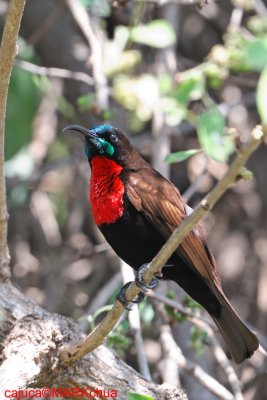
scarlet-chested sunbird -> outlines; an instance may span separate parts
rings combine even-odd
[[[94,220],[108,242],[120,258],[136,270],[145,264],[150,262],[182,220],[190,213],[190,208],[185,202],[178,189],[147,163],[136,150],[122,131],[106,124],[96,126],[90,129],[77,125],[67,126],[63,131],[70,130],[81,132],[85,140],[85,151],[91,168],[90,189],[90,200]],[[223,291],[217,269],[215,260],[208,247],[203,224],[198,223],[176,250],[162,270],[162,277],[176,282],[195,300],[205,308],[215,322],[226,343],[235,362],[239,363],[252,355],[259,345],[257,337],[243,323],[233,308]]]

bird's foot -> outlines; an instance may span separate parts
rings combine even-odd
[[[119,302],[124,306],[126,310],[130,311],[132,309],[129,305],[129,303],[133,303],[137,304],[141,303],[144,299],[145,297],[145,293],[150,289],[154,289],[158,284],[158,279],[154,276],[149,284],[145,283],[143,277],[144,272],[147,270],[149,264],[143,264],[139,269],[135,279],[135,283],[141,290],[141,292],[137,295],[135,299],[130,302],[126,300],[126,291],[131,284],[133,282],[131,281],[127,283],[121,288],[119,293],[116,297]]]
[[[136,285],[145,293],[146,292],[150,289],[153,289],[157,287],[158,283],[158,279],[155,277],[154,276],[149,284],[148,284],[144,282],[143,275],[147,269],[149,265],[150,264],[143,264],[139,269],[137,274],[135,280]]]
[[[126,283],[120,290],[119,294],[116,297],[119,302],[123,305],[126,310],[130,311],[133,309],[127,305],[130,303],[126,299],[126,295],[125,297],[126,291],[131,284],[133,282],[131,281],[127,283]],[[138,304],[142,302],[145,296],[143,292],[140,292],[136,297],[135,299],[130,302],[133,303]]]

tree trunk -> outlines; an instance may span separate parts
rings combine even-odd
[[[24,296],[19,290],[14,287],[10,281],[6,280],[2,283],[0,293],[0,306],[2,317],[0,328],[1,361],[0,372],[0,386],[4,396],[5,390],[14,390],[30,388],[66,388],[70,389],[75,388],[88,388],[87,391],[96,389],[108,391],[117,391],[117,399],[126,400],[128,392],[134,392],[148,394],[158,400],[169,399],[186,400],[187,396],[182,390],[158,385],[147,381],[138,373],[118,358],[115,353],[103,345],[73,365],[67,366],[60,365],[58,357],[59,351],[64,344],[81,339],[82,335],[77,326],[71,319],[55,314],[51,314],[38,306]]]

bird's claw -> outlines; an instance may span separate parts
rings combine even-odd
[[[137,274],[135,280],[136,285],[145,293],[150,289],[154,289],[158,284],[158,279],[155,277],[153,277],[151,281],[148,284],[144,282],[143,275],[144,273],[147,269],[149,264],[143,264],[139,269]]]
[[[150,289],[154,289],[158,284],[158,279],[154,276],[149,284],[145,283],[143,277],[144,272],[147,270],[149,264],[143,264],[139,269],[135,279],[135,285],[141,289],[141,291],[131,303],[139,304],[143,301],[145,297],[145,293]],[[128,306],[130,302],[126,300],[126,291],[131,284],[133,282],[129,281],[131,282],[126,283],[120,290],[119,294],[116,297],[119,302],[123,305],[125,309],[129,311],[133,309],[132,308]]]
[[[131,285],[132,281],[131,281],[127,283],[120,289],[120,290],[119,294],[116,297],[119,302],[123,305],[126,310],[130,311],[133,309],[127,305],[130,303],[127,301],[125,295],[127,288]],[[142,302],[145,296],[144,293],[140,292],[136,297],[135,299],[131,301],[131,303],[140,304],[138,303]]]

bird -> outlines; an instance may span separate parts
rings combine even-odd
[[[191,213],[192,209],[186,203],[177,187],[153,168],[149,163],[145,161],[126,136],[121,130],[108,124],[97,125],[89,128],[74,124],[64,127],[63,132],[69,131],[78,132],[83,136],[85,143],[85,153],[91,168],[89,196],[94,221],[110,245],[118,256],[137,271],[151,261],[183,219]],[[161,279],[171,280],[177,283],[187,294],[204,307],[214,321],[226,344],[230,353],[230,357],[238,364],[252,356],[259,346],[258,338],[241,320],[223,291],[215,260],[208,246],[204,225],[200,221],[185,238],[162,269]]]

